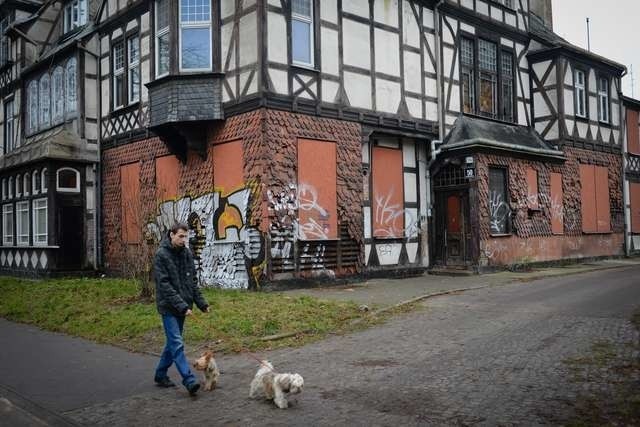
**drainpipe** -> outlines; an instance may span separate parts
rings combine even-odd
[[[628,143],[628,139],[626,109],[623,102],[621,102],[621,120],[623,136],[622,159],[622,172],[623,200],[624,230],[624,250],[627,257],[631,255],[631,222],[629,184],[626,178],[625,172],[627,165]],[[618,95],[619,101],[623,99],[622,91],[618,91]],[[621,75],[621,80],[627,73],[626,68]]]

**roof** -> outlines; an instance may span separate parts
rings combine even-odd
[[[640,100],[625,96],[622,97],[623,101],[623,104],[626,106],[630,106],[635,108],[640,109]]]
[[[441,148],[442,152],[447,152],[466,149],[477,149],[481,148],[546,157],[550,157],[558,159],[564,159],[564,153],[548,144],[536,131],[529,127],[460,115],[454,124],[453,128],[444,140]]]
[[[530,21],[529,31],[531,35],[550,46],[545,48],[532,50],[530,54],[534,53],[557,50],[559,48],[581,55],[614,68],[622,72],[627,70],[626,66],[572,44],[552,31],[544,22],[541,18],[534,14],[530,14]]]
[[[4,169],[40,160],[51,159],[67,160],[81,162],[97,162],[99,159],[97,149],[93,150],[86,148],[86,142],[82,139],[67,125],[61,125],[28,138],[24,142],[24,144],[0,158],[0,169]]]

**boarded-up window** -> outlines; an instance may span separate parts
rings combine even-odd
[[[404,201],[403,170],[402,149],[379,147],[374,147],[372,151],[372,174],[373,198],[372,203],[373,221],[373,236],[381,238],[398,238],[404,236]]]
[[[332,142],[299,139],[298,144],[298,202],[299,238],[303,240],[315,240],[338,239],[337,209],[336,144]]]
[[[527,205],[529,209],[539,209],[538,196],[538,178],[537,171],[531,168],[527,168]]]
[[[175,198],[178,196],[178,188],[180,165],[178,158],[172,155],[160,157],[155,159],[156,196],[159,201],[163,201]]]
[[[563,200],[562,174],[558,173],[550,173],[550,202],[551,204],[550,209],[551,213],[552,233],[555,234],[564,234],[563,222],[564,213]]]
[[[580,165],[581,195],[582,229],[586,233],[598,233],[610,232],[610,206],[608,182],[608,172],[607,168],[590,165]]]
[[[630,195],[631,217],[631,233],[640,233],[640,183],[630,183]]]
[[[628,152],[633,154],[640,155],[640,132],[639,113],[638,111],[627,109],[627,119],[628,141]]]
[[[235,141],[214,145],[211,151],[213,162],[213,177],[215,189],[225,195],[229,194],[244,187],[244,174],[243,145],[242,140]]]
[[[489,197],[490,219],[490,232],[494,235],[498,235],[507,234],[509,230],[509,225],[511,209],[508,203],[507,194],[507,170],[502,168],[489,168]]]
[[[120,172],[122,211],[122,239],[126,244],[140,243],[141,239],[141,222],[142,220],[140,212],[140,163],[133,163],[121,166]]]

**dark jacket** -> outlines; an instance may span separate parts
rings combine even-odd
[[[162,315],[168,314],[176,316],[185,316],[186,310],[192,309],[194,301],[200,310],[205,311],[208,306],[197,285],[197,277],[192,252],[187,248],[173,247],[169,239],[165,238],[161,243],[154,260],[154,273],[156,285],[156,301],[158,312]]]

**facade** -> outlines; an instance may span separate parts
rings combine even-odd
[[[253,289],[268,281],[356,275],[411,274],[432,267],[475,269],[541,261],[617,255],[624,249],[623,156],[624,133],[620,81],[625,67],[570,45],[552,32],[550,0],[390,0],[136,0],[130,2],[73,0],[44,6],[13,1],[26,11],[5,33],[16,50],[11,94],[4,98],[17,100],[2,129],[11,129],[17,137],[1,159],[0,172],[12,190],[19,176],[40,177],[36,195],[28,198],[30,213],[46,182],[49,231],[45,251],[52,258],[44,269],[66,269],[59,253],[82,264],[73,268],[98,267],[122,273],[148,262],[149,252],[176,220],[188,223],[201,285]],[[6,223],[15,229],[13,212],[24,212],[23,198],[8,197]],[[30,247],[18,248],[19,229],[6,249],[31,262]],[[65,88],[68,81],[76,81],[75,93]]]
[[[626,125],[626,133],[623,164],[624,164],[624,173],[625,213],[625,247],[628,254],[636,253],[640,252],[640,119],[640,101],[627,97],[623,97],[623,103],[625,111]]]
[[[90,26],[92,5],[84,0],[76,0],[68,5],[35,1],[8,0],[0,3],[2,57],[0,87],[3,111],[0,120],[3,141],[0,162],[0,178],[2,189],[2,245],[0,249],[0,271],[30,275],[36,275],[92,269],[97,265],[95,230],[97,225],[96,198],[98,151],[97,119],[95,99],[95,90],[98,69],[95,38]]]

